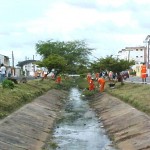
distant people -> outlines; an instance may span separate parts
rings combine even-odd
[[[113,78],[113,72],[111,71],[109,71],[108,77],[109,75],[109,80],[112,80]]]
[[[91,73],[88,73],[87,75],[87,79],[88,83],[90,83],[92,76],[91,78]]]
[[[145,63],[143,63],[141,67],[141,73],[142,83],[146,83],[147,71],[147,69]]]
[[[98,80],[99,76],[99,73],[95,73],[97,74],[94,76],[96,76],[96,80]]]
[[[4,64],[1,64],[0,72],[1,74],[1,82],[3,82],[5,78],[6,74],[6,66],[5,68]]]
[[[104,90],[105,85],[105,81],[104,77],[100,77],[98,80],[98,81],[100,88],[100,92],[103,92]]]

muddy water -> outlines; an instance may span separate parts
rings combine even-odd
[[[58,147],[57,146],[56,150],[115,150],[112,146],[112,142],[111,142],[106,134],[102,124],[96,117],[94,112],[90,109],[87,101],[86,100],[82,100],[80,91],[78,89],[74,88],[73,87],[70,92],[68,104],[67,103],[66,108],[63,114],[63,116],[56,126],[54,133],[54,142],[57,143]],[[48,150],[49,150],[53,149],[49,147]]]

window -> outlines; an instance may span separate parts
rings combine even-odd
[[[135,57],[138,58],[138,56]]]

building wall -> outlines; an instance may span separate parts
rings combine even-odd
[[[137,63],[135,64],[139,64],[145,62],[146,62],[146,47],[144,46],[140,46],[136,47],[127,47],[124,49],[123,49],[120,51],[118,53],[120,59],[131,60],[133,60]]]
[[[0,54],[0,64],[2,64],[2,63],[6,66],[10,66],[10,64],[9,57],[7,56],[3,56],[5,55]]]

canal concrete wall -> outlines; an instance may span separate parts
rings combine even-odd
[[[0,121],[0,150],[41,150],[44,145],[46,140],[49,135],[50,137],[50,133],[53,129],[53,126],[58,117],[59,119],[60,110],[65,102],[65,98],[67,94],[63,91],[54,90],[50,90],[50,91],[43,95],[35,99],[33,102],[26,105],[21,108],[20,109],[4,119]]]
[[[91,103],[91,105],[94,109],[96,111],[97,115],[99,118],[103,123],[105,129],[108,134],[120,150],[150,150],[150,116],[149,116],[142,112],[123,102],[117,98],[107,94],[108,93],[103,93],[101,94],[97,94],[94,98]]]

